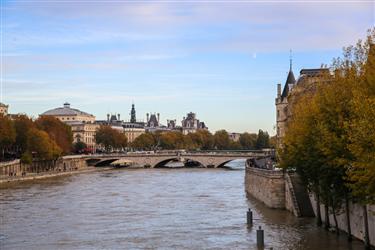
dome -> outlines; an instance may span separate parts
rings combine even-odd
[[[62,116],[76,116],[80,115],[85,116],[94,116],[90,114],[79,110],[77,109],[70,108],[70,104],[65,102],[63,107],[61,107],[49,110],[41,114],[42,115]]]

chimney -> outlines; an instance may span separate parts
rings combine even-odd
[[[146,121],[148,124],[149,120],[149,113],[147,113],[146,116]]]
[[[107,117],[107,121],[109,124],[110,115],[108,112]]]
[[[118,120],[120,121],[120,114],[116,115],[118,116]]]
[[[159,124],[160,121],[160,113],[157,113],[157,120]]]
[[[277,84],[277,98],[280,98],[281,96],[281,84],[279,84],[281,83]]]

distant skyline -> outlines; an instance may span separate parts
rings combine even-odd
[[[25,113],[35,117],[49,109],[62,106],[65,101],[73,107],[93,114],[100,120],[106,119],[106,113],[120,113],[122,119],[128,119],[132,102],[136,105],[137,118],[145,120],[146,113],[159,113],[163,124],[168,119],[177,119],[178,123],[190,110],[214,132],[219,129],[225,129],[230,132],[257,132],[260,128],[274,135],[276,84],[285,82],[289,66],[289,50],[293,49],[293,70],[296,78],[302,68],[319,68],[323,64],[329,65],[335,57],[342,56],[342,47],[356,44],[356,40],[365,38],[367,30],[375,26],[375,1],[265,1],[205,1],[201,4],[197,1],[78,1],[62,0],[16,1],[1,1],[1,64],[2,102],[10,105],[10,113]]]

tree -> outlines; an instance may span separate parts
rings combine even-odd
[[[62,152],[61,148],[56,144],[54,140],[52,140],[46,132],[35,128],[33,128],[29,130],[28,135],[28,140],[27,144],[28,152],[40,159],[47,160],[57,159],[61,154]]]
[[[223,130],[220,130],[216,132],[215,133],[213,137],[214,137],[214,144],[217,149],[221,150],[228,149],[230,144],[230,140],[227,131]]]
[[[79,141],[75,143],[74,142],[73,149],[76,154],[77,153],[82,153],[87,147],[87,146],[84,142],[80,141]]]
[[[127,137],[122,133],[116,130],[109,126],[101,126],[96,132],[95,138],[96,142],[96,143],[100,144],[104,147],[106,151],[110,151],[113,149],[121,149],[126,147],[127,145]]]
[[[40,116],[35,122],[38,128],[45,131],[49,134],[50,138],[52,138],[62,150],[64,154],[67,154],[71,152],[73,139],[71,128],[70,126],[62,122],[58,119],[52,116]]]
[[[214,138],[213,136],[208,130],[204,129],[198,129],[194,134],[197,136],[193,138],[193,142],[201,149],[204,150],[208,150],[213,148],[214,146]]]
[[[256,134],[252,134],[245,132],[240,135],[239,141],[243,149],[254,149],[256,144],[257,136]]]
[[[11,148],[16,139],[16,133],[13,122],[7,117],[3,116],[0,115],[0,142],[1,158],[4,159],[4,157],[5,151]]]
[[[256,145],[255,145],[257,149],[270,148],[269,137],[268,133],[261,130],[259,130],[258,133],[256,143]]]
[[[153,150],[157,144],[153,135],[152,134],[147,132],[147,133],[142,134],[135,138],[131,145],[134,148],[140,150]]]
[[[21,155],[27,151],[27,147],[28,135],[29,130],[36,127],[34,123],[30,118],[25,115],[20,115],[14,118],[14,125],[16,132],[16,138],[15,145],[20,155]]]

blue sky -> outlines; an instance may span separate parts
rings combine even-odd
[[[136,104],[137,118],[144,119],[147,112],[160,112],[163,124],[168,119],[180,119],[192,110],[213,132],[222,128],[232,132],[255,132],[259,129],[267,130],[270,134],[274,134],[275,114],[274,101],[277,83],[284,83],[289,67],[289,50],[293,49],[293,67],[295,75],[303,68],[316,68],[324,64],[330,64],[333,58],[341,55],[341,49],[365,37],[367,29],[374,27],[374,2],[370,1],[155,1],[73,1],[69,0],[41,1],[2,1],[1,9],[2,15],[2,102],[9,104],[11,113],[21,112],[35,117],[46,110],[60,106],[67,100],[71,106],[96,115],[97,119],[105,119],[107,113],[120,113],[124,119],[128,119],[132,101]]]

